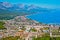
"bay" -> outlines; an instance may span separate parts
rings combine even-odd
[[[40,22],[48,24],[51,23],[57,23],[55,24],[60,23],[60,12],[55,12],[53,13],[40,13],[34,14],[27,16],[27,18]]]

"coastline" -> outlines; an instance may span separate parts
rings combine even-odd
[[[23,17],[25,17],[27,19],[32,20],[38,23],[50,25],[60,25],[60,23],[46,23],[40,22],[36,20],[34,20],[30,18],[27,17],[31,15],[37,15],[35,14],[31,14],[29,15],[23,15]],[[12,20],[17,17],[19,16],[17,16],[12,19],[9,20]],[[0,21],[4,21],[5,22],[7,20],[0,20]],[[36,13],[39,14],[41,13]]]
[[[52,24],[52,25],[60,25],[60,23],[58,22],[53,21],[53,22],[47,22],[45,21],[44,23],[42,20],[41,21],[39,21],[41,19],[37,20],[37,17],[35,17],[36,16],[36,14],[26,15],[25,17],[29,19],[37,21],[37,22],[41,22],[42,24],[48,24],[49,25],[49,24]],[[34,18],[33,19],[31,17],[35,17],[35,19]],[[38,13],[37,15],[41,13]],[[31,17],[28,16],[31,16]],[[40,16],[39,16],[40,17]],[[48,21],[48,20],[47,21]],[[42,22],[41,22],[42,21]]]

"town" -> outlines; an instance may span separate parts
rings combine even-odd
[[[3,26],[6,27],[4,29],[0,29],[0,35],[0,39],[2,40],[4,39],[1,39],[2,38],[11,37],[9,36],[15,37],[19,37],[17,40],[32,40],[34,36],[35,38],[40,37],[60,37],[60,26],[58,25],[53,25],[43,24],[34,20],[29,19],[24,16],[18,16],[13,19],[9,20],[3,20],[4,24]],[[19,38],[20,38],[21,39],[19,39]]]

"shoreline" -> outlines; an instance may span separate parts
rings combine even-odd
[[[46,23],[40,22],[32,19],[31,20],[35,21],[42,24],[53,25],[60,25],[60,23]],[[32,15],[37,15],[35,14],[31,14],[29,15],[23,15],[23,17],[27,18],[25,19],[29,19],[31,18],[26,17]],[[6,20],[0,20],[1,21],[8,21]],[[13,19],[17,17],[19,16],[14,17]],[[40,14],[39,12],[38,14]],[[11,18],[10,20],[12,20]]]
[[[60,25],[60,23],[45,23],[41,22],[42,24],[53,25]],[[29,15],[25,15],[25,18],[30,19],[32,20],[40,23],[40,22],[27,17],[28,16],[33,15],[37,15],[35,14],[31,14]],[[39,12],[38,14],[40,14]]]

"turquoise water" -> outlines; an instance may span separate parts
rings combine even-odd
[[[34,20],[35,20],[39,22],[46,23],[60,23],[60,12],[56,12],[52,13],[44,13],[34,14],[33,16],[33,14],[26,17],[31,19]]]

